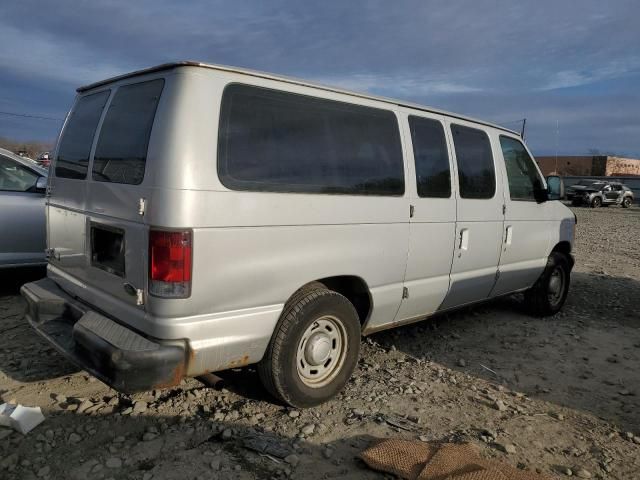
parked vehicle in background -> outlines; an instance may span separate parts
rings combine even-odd
[[[524,292],[526,309],[534,315],[551,315],[561,310],[569,289],[576,216],[560,202],[548,200],[546,184],[519,134],[498,126],[414,104],[375,97],[246,70],[187,62],[159,66],[81,88],[61,133],[52,167],[48,213],[49,278],[22,286],[31,325],[78,365],[120,391],[129,392],[174,386],[183,378],[257,363],[263,385],[282,402],[299,407],[315,406],[339,393],[358,364],[360,336],[423,319],[431,315],[515,292]]]
[[[0,268],[24,266],[42,265],[46,264],[45,252],[46,244],[45,198],[48,171],[38,166],[28,159],[20,157],[5,149],[0,149],[0,227],[2,231],[0,235]]]
[[[586,188],[597,182],[597,180],[592,180],[586,179],[588,180],[581,180],[575,184],[570,186],[566,187],[565,191],[566,199],[571,201],[577,192],[582,192]]]
[[[49,168],[51,161],[49,152],[43,152],[38,158],[37,163],[38,161],[38,164],[45,168]]]
[[[574,185],[574,195],[572,199],[573,206],[586,205],[596,209],[601,206],[618,205],[628,209],[633,203],[634,199],[634,195],[630,188],[623,184],[618,182],[595,182],[590,185],[579,188]]]

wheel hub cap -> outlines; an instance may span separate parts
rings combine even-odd
[[[341,320],[334,316],[328,315],[319,318],[310,324],[302,335],[299,341],[296,354],[296,365],[299,379],[308,387],[317,388],[323,387],[332,381],[340,371],[345,361],[347,351],[347,337],[346,330]]]
[[[560,301],[563,295],[564,285],[565,280],[564,273],[560,268],[556,268],[552,273],[549,280],[548,289],[548,298],[551,304],[555,305]]]
[[[315,332],[307,341],[305,352],[305,360],[314,367],[323,363],[328,359],[331,352],[331,340],[329,336],[323,332]]]

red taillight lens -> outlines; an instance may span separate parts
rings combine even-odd
[[[157,296],[170,297],[185,297],[189,295],[192,263],[192,246],[191,231],[173,231],[151,230],[149,234],[149,243],[150,293]]]

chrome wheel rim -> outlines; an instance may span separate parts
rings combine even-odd
[[[345,361],[347,340],[347,334],[343,324],[336,316],[323,316],[312,322],[303,334],[297,347],[296,358],[297,371],[300,379],[306,386],[313,388],[320,388],[331,382],[340,371]]]
[[[559,267],[556,267],[551,274],[549,281],[548,288],[548,299],[551,305],[555,306],[559,303],[562,298],[564,290],[565,280],[565,273],[563,269]]]

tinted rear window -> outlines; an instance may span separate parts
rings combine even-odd
[[[485,132],[481,130],[458,125],[451,125],[458,169],[460,194],[461,198],[478,199],[488,199],[494,197],[496,184],[494,165],[489,138]]]
[[[58,156],[56,162],[55,173],[56,177],[79,179],[86,179],[90,153],[96,129],[104,107],[111,91],[107,90],[80,98],[70,115],[63,133],[58,150]]]
[[[164,84],[163,78],[150,81],[128,85],[119,88],[110,104],[101,129],[94,157],[92,176],[94,180],[109,182],[131,184],[140,184],[144,176],[149,139],[158,103]]]
[[[218,170],[222,183],[229,188],[241,190],[284,192],[331,193],[366,195],[402,195],[404,191],[404,165],[396,115],[389,111],[255,87],[233,84],[225,89],[222,101],[218,151]]]

